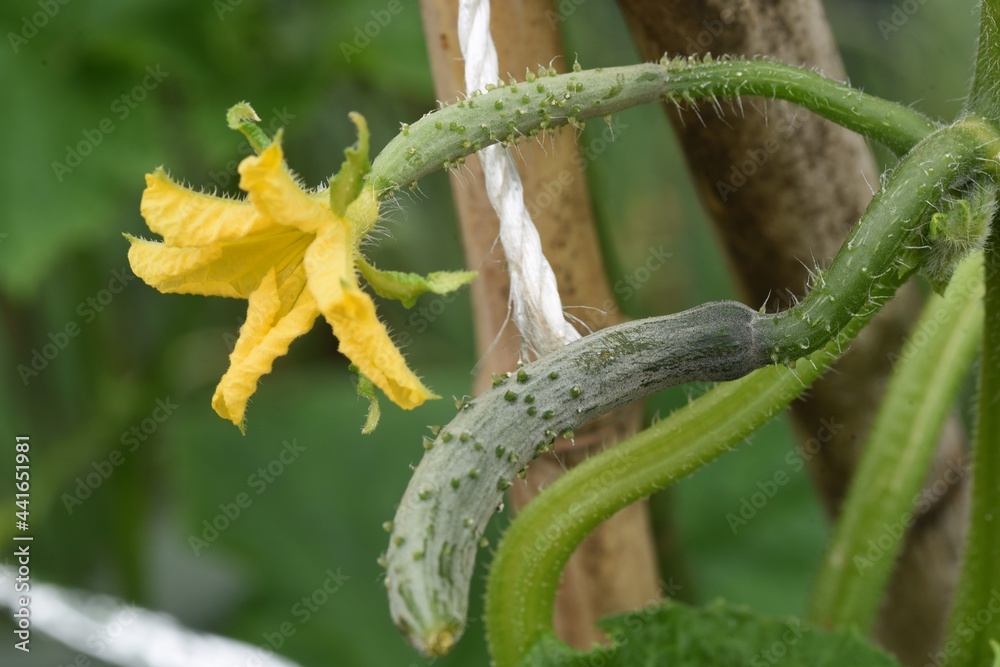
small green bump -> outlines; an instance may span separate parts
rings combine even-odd
[[[518,396],[513,390],[508,390],[504,396],[505,400],[509,402],[513,402],[517,400]]]
[[[553,77],[557,76],[557,72],[555,68],[550,66],[547,71],[548,76]]]
[[[452,478],[450,482],[452,488],[454,489],[458,489],[462,481],[458,478]]]
[[[433,447],[434,443],[433,439],[427,436],[423,436],[423,447],[425,450],[429,450]]]
[[[560,433],[560,437],[567,440],[574,440],[574,433],[572,429],[565,429]]]
[[[439,425],[429,425],[428,427],[431,432],[435,437],[439,435],[442,427]]]
[[[582,69],[582,67],[578,61],[579,60],[575,60],[572,68],[574,72],[580,72]]]
[[[418,492],[418,498],[421,500],[426,500],[433,496],[433,488],[428,485],[424,485]]]
[[[517,477],[522,480],[526,479],[526,468],[521,468],[517,473]]]
[[[438,130],[442,130],[443,128],[443,123],[440,121],[436,121],[434,125],[435,129]]]
[[[469,528],[473,527],[474,525],[474,520],[470,517],[465,517],[463,521],[463,523],[464,527]]]
[[[399,548],[400,547],[404,544],[406,540],[403,536],[398,536],[394,538],[393,542],[395,547]]]
[[[535,416],[537,413],[537,408],[536,406],[532,406],[528,408],[527,413],[530,416]]]
[[[548,377],[553,380],[554,380],[558,379],[559,375],[560,374],[556,371],[552,371],[549,375]]]
[[[532,394],[526,394],[524,398],[524,402],[529,404],[534,403],[535,399],[534,395]]]
[[[479,540],[478,544],[479,548],[485,548],[489,546],[489,542],[487,538],[483,537]]]
[[[586,89],[583,83],[577,83],[575,87],[575,92],[582,92]]]
[[[582,393],[582,389],[578,386],[574,385],[570,390],[570,395],[574,398],[578,398]]]
[[[541,93],[545,92],[546,89],[544,85],[545,84],[539,83],[536,86],[536,92]]]
[[[521,98],[521,103],[524,104],[529,104],[531,100],[530,96],[527,94],[523,94]]]
[[[516,378],[518,383],[523,383],[527,382],[529,378],[528,374],[525,370],[521,369],[522,370],[518,370]]]
[[[555,431],[551,429],[546,429],[543,434],[547,442],[551,442],[555,440],[556,435]]]
[[[393,528],[393,522],[391,521],[385,521],[382,525],[383,530],[390,534]]]
[[[554,415],[555,414],[553,410],[547,410],[542,415],[543,419],[548,420],[553,419]]]
[[[480,451],[478,452],[484,451],[484,448],[482,444],[478,442],[475,442],[473,446],[474,451]]]
[[[503,491],[509,488],[512,484],[510,481],[503,478],[499,478],[497,484],[497,490]]]
[[[530,83],[530,82],[534,82],[536,78],[535,74],[529,70],[527,70],[526,73],[525,80]]]
[[[459,100],[456,106],[459,108],[463,108],[465,107],[465,103],[464,100]]]
[[[494,109],[499,110],[503,109],[503,101],[501,100],[497,100],[494,104]]]
[[[477,469],[473,469],[469,471],[468,476],[471,479],[477,479],[479,476],[479,470]]]
[[[469,441],[471,437],[469,433],[467,432],[463,432],[460,436],[459,438],[460,442],[465,443]]]
[[[409,136],[410,125],[406,123],[402,123],[401,126],[401,133],[405,136]]]
[[[424,557],[424,552],[420,550],[413,552],[413,560],[415,561],[419,561],[423,559]]]
[[[377,558],[376,563],[383,569],[387,569],[388,563],[386,556],[383,554]]]
[[[512,451],[508,454],[507,459],[509,463],[516,463],[518,460],[516,453]]]
[[[601,106],[602,105],[602,101],[600,100],[595,100],[594,103],[595,108],[597,108]]]
[[[497,458],[502,458],[506,452],[506,448],[505,447],[501,445],[497,445],[495,449],[495,454]]]
[[[444,432],[440,437],[441,441],[444,443],[449,443],[453,438],[452,434],[447,432]]]
[[[472,144],[473,143],[469,140],[464,140],[462,143],[462,147],[466,149],[467,149],[471,148]]]

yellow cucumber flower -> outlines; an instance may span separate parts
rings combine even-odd
[[[363,389],[369,380],[403,409],[412,409],[435,396],[410,369],[376,314],[372,298],[358,286],[357,267],[377,293],[411,303],[422,291],[447,292],[469,281],[475,274],[464,272],[431,274],[427,277],[378,270],[363,260],[358,247],[379,219],[377,194],[363,180],[369,166],[367,127],[361,115],[351,114],[359,132],[358,148],[348,149],[344,166],[325,190],[305,191],[285,165],[279,137],[239,165],[240,188],[248,193],[245,200],[228,199],[194,191],[171,180],[161,167],[147,177],[140,210],[150,229],[164,240],[152,241],[127,236],[131,244],[128,256],[134,273],[159,291],[248,299],[248,312],[230,359],[230,366],[217,387],[211,403],[217,413],[243,429],[245,408],[261,376],[270,372],[275,359],[286,353],[291,341],[310,330],[320,313],[327,319],[339,341],[339,350],[359,369]],[[374,427],[371,417],[366,432]]]

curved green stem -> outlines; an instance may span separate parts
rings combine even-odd
[[[578,127],[588,118],[605,116],[641,104],[668,99],[682,104],[710,98],[721,113],[718,97],[762,96],[790,101],[883,144],[902,155],[937,127],[929,119],[909,108],[865,93],[811,71],[767,60],[681,58],[654,63],[555,74],[554,70],[543,70],[522,82],[499,83],[496,87],[431,113],[403,129],[380,153],[372,165],[370,181],[381,195],[389,194],[440,168],[460,167],[464,157],[492,144],[508,145],[524,137],[532,138],[566,124]]]
[[[840,514],[807,611],[808,620],[829,627],[856,627],[861,634],[869,635],[904,536],[914,521],[914,511],[923,511],[944,492],[937,489],[920,494],[943,425],[961,383],[973,361],[982,334],[983,259],[981,253],[968,258],[958,268],[944,296],[931,298],[901,352],[899,364],[890,382]],[[950,485],[962,479],[964,470],[951,470],[944,476]]]
[[[552,611],[560,573],[574,550],[590,531],[621,508],[672,483],[715,459],[758,429],[810,386],[835,358],[840,346],[853,338],[867,320],[867,316],[853,321],[837,341],[809,357],[810,364],[799,364],[795,371],[782,366],[763,368],[742,379],[719,386],[639,434],[579,464],[549,486],[519,513],[504,535],[490,569],[484,618],[493,662],[496,667],[514,667],[543,633],[552,631]]]
[[[994,218],[992,236],[986,250],[985,271],[986,277],[984,350],[981,365],[976,433],[973,446],[972,502],[962,570],[944,650],[948,667],[976,667],[993,663],[994,655],[989,641],[1000,641],[1000,519],[1000,234],[1000,220]]]
[[[1000,121],[1000,0],[983,0],[979,5],[980,16],[978,41],[975,72],[967,106],[971,110],[981,114],[995,122]]]

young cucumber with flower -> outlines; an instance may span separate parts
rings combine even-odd
[[[360,135],[356,147],[345,150],[346,160],[327,188],[307,191],[285,164],[280,133],[271,142],[252,121],[258,120],[249,105],[240,104],[229,111],[230,126],[245,133],[257,152],[239,163],[240,188],[248,194],[242,201],[197,192],[174,182],[161,167],[147,176],[140,210],[150,229],[164,240],[152,241],[130,236],[129,260],[135,275],[162,292],[194,294],[248,299],[248,314],[230,358],[230,366],[216,389],[211,405],[219,415],[244,429],[246,406],[261,377],[270,372],[275,359],[286,353],[292,340],[310,330],[320,313],[326,318],[339,342],[339,350],[353,363],[362,379],[359,390],[374,401],[365,430],[374,429],[378,412],[371,383],[398,405],[408,410],[436,397],[409,367],[376,313],[374,301],[359,285],[358,272],[379,295],[400,300],[409,307],[422,292],[447,293],[471,281],[475,272],[438,272],[425,276],[377,269],[365,260],[359,247],[379,221],[379,204],[375,191],[363,181],[370,168],[368,129],[362,115],[350,115]]]

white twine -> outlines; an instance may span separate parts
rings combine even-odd
[[[220,636],[195,632],[182,626],[173,616],[125,604],[111,597],[71,591],[50,584],[31,582],[30,607],[22,608],[17,599],[25,593],[15,593],[14,579],[17,575],[13,569],[0,565],[0,607],[10,608],[16,627],[18,619],[17,609],[29,609],[31,631],[37,630],[78,652],[109,663],[130,667],[298,667],[296,663],[279,656],[266,647],[247,644]],[[9,641],[21,641],[13,634],[8,632]],[[83,664],[78,656],[71,664]]]
[[[555,276],[542,251],[540,238],[524,203],[523,188],[513,157],[501,145],[493,145],[479,151],[488,197],[500,220],[500,239],[506,255],[510,277],[510,296],[514,321],[522,336],[527,349],[540,357],[580,338],[580,334],[565,318]],[[490,32],[490,0],[461,0],[459,6],[458,31],[461,50],[465,61],[465,75],[466,91],[470,94],[498,81],[498,62],[496,50]]]

